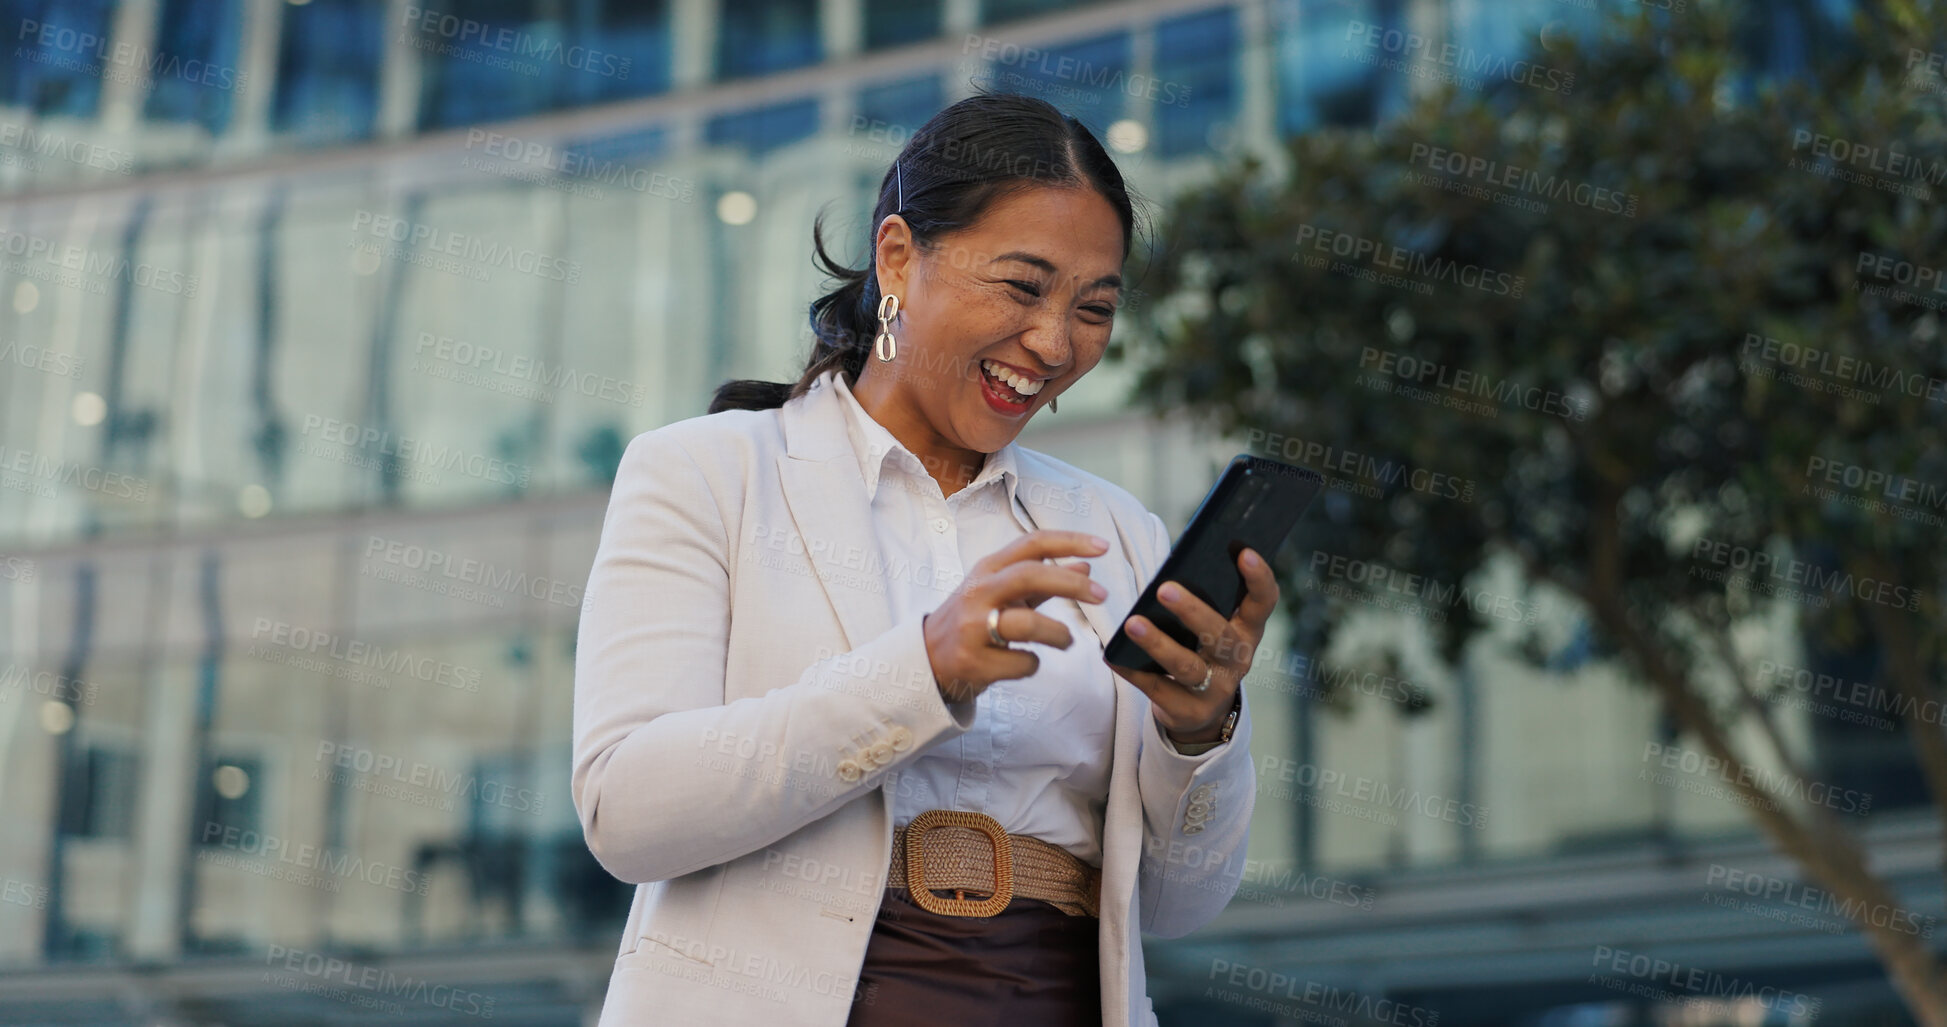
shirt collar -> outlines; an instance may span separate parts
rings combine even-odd
[[[866,485],[869,499],[875,498],[886,462],[896,452],[902,455],[896,459],[906,472],[930,478],[919,459],[888,430],[866,411],[846,383],[843,374],[834,371],[828,374],[846,412],[846,429]],[[1002,482],[1010,504],[1014,502],[1018,477],[1016,442],[1010,441],[1006,446],[987,455],[981,469],[965,488],[971,492],[996,479]]]

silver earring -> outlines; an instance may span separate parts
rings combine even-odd
[[[1053,413],[1058,412],[1058,396],[1050,399],[1049,408],[1050,412]]]
[[[877,313],[880,330],[875,342],[875,350],[881,362],[891,362],[896,358],[897,344],[896,338],[892,333],[890,320],[898,314],[899,302],[895,294],[885,294],[881,299]]]

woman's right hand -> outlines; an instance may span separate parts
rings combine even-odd
[[[1065,649],[1073,642],[1072,633],[1059,621],[1034,609],[1049,598],[1063,596],[1094,604],[1107,597],[1106,589],[1089,578],[1089,565],[1083,560],[1058,565],[1042,561],[1070,555],[1098,556],[1107,551],[1108,542],[1083,532],[1040,530],[1031,532],[976,562],[951,596],[923,618],[923,633],[931,668],[941,694],[948,703],[974,699],[996,680],[1029,677],[1039,668],[1039,657],[1026,648],[996,647],[990,639],[987,620],[990,610],[1001,609],[997,628],[1007,643],[1038,642]]]

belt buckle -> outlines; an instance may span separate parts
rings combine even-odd
[[[907,826],[905,844],[907,886],[915,903],[924,909],[937,914],[964,917],[991,917],[1006,908],[1012,897],[1013,870],[1011,841],[998,821],[988,815],[969,811],[934,809],[916,815]],[[923,879],[924,860],[922,839],[933,827],[956,826],[975,829],[985,834],[994,847],[995,892],[986,899],[945,898],[934,895]]]

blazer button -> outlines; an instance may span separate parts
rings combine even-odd
[[[1187,835],[1192,835],[1201,832],[1204,828],[1202,824],[1198,823],[1186,827],[1183,832]]]
[[[837,775],[840,779],[849,783],[858,781],[863,776],[863,770],[858,762],[851,758],[847,758],[839,763],[836,770]]]
[[[911,747],[913,740],[912,732],[902,725],[892,727],[889,735],[889,739],[892,749],[897,752],[903,752]]]
[[[865,751],[866,758],[876,766],[883,766],[889,763],[892,757],[893,747],[889,741],[882,740],[875,743]]]

